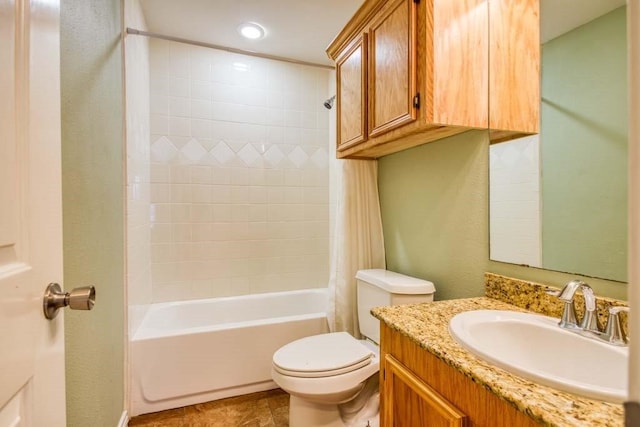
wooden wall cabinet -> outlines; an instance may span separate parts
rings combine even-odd
[[[336,61],[337,153],[338,158],[374,158],[473,129],[492,129],[491,136],[501,140],[538,132],[539,80],[538,0],[498,0],[492,3],[481,0],[366,0],[354,16],[327,49],[328,56]],[[493,23],[489,27],[489,15]]]
[[[540,425],[529,417],[422,348],[406,336],[388,327],[381,322],[381,367],[380,371],[381,399],[380,415],[381,427],[532,427]]]

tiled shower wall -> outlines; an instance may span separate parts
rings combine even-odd
[[[322,105],[329,96],[329,70],[251,57],[166,41],[150,40],[151,148],[151,259],[154,302],[322,287],[327,285],[329,265],[329,112]]]

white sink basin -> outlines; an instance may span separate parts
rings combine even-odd
[[[586,397],[616,403],[623,403],[627,398],[628,348],[615,346],[578,335],[560,328],[557,324],[559,319],[533,314],[508,311],[488,310],[478,310],[460,313],[452,318],[449,325],[451,335],[460,345],[482,359],[512,373],[535,382]]]

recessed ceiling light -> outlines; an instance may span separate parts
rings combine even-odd
[[[265,31],[263,27],[256,23],[251,22],[247,22],[240,25],[238,28],[239,33],[246,38],[255,40],[260,39],[265,36]]]

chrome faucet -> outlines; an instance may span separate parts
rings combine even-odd
[[[595,332],[601,332],[597,322],[596,303],[595,295],[591,287],[585,282],[578,280],[572,280],[566,284],[563,288],[557,295],[564,304],[562,315],[559,326],[566,329],[572,329]],[[575,294],[579,289],[582,293],[585,303],[584,316],[578,324],[576,313],[574,300]]]
[[[558,325],[562,328],[567,329],[580,334],[607,342],[614,345],[623,346],[627,345],[628,340],[621,326],[619,315],[620,312],[628,312],[630,308],[621,306],[609,307],[609,317],[604,331],[599,327],[596,308],[596,297],[591,287],[586,283],[579,280],[572,280],[565,285],[560,291],[548,291],[548,293],[558,297],[564,304],[562,315]],[[585,309],[583,318],[578,323],[574,301],[575,294],[579,289],[584,297]]]

